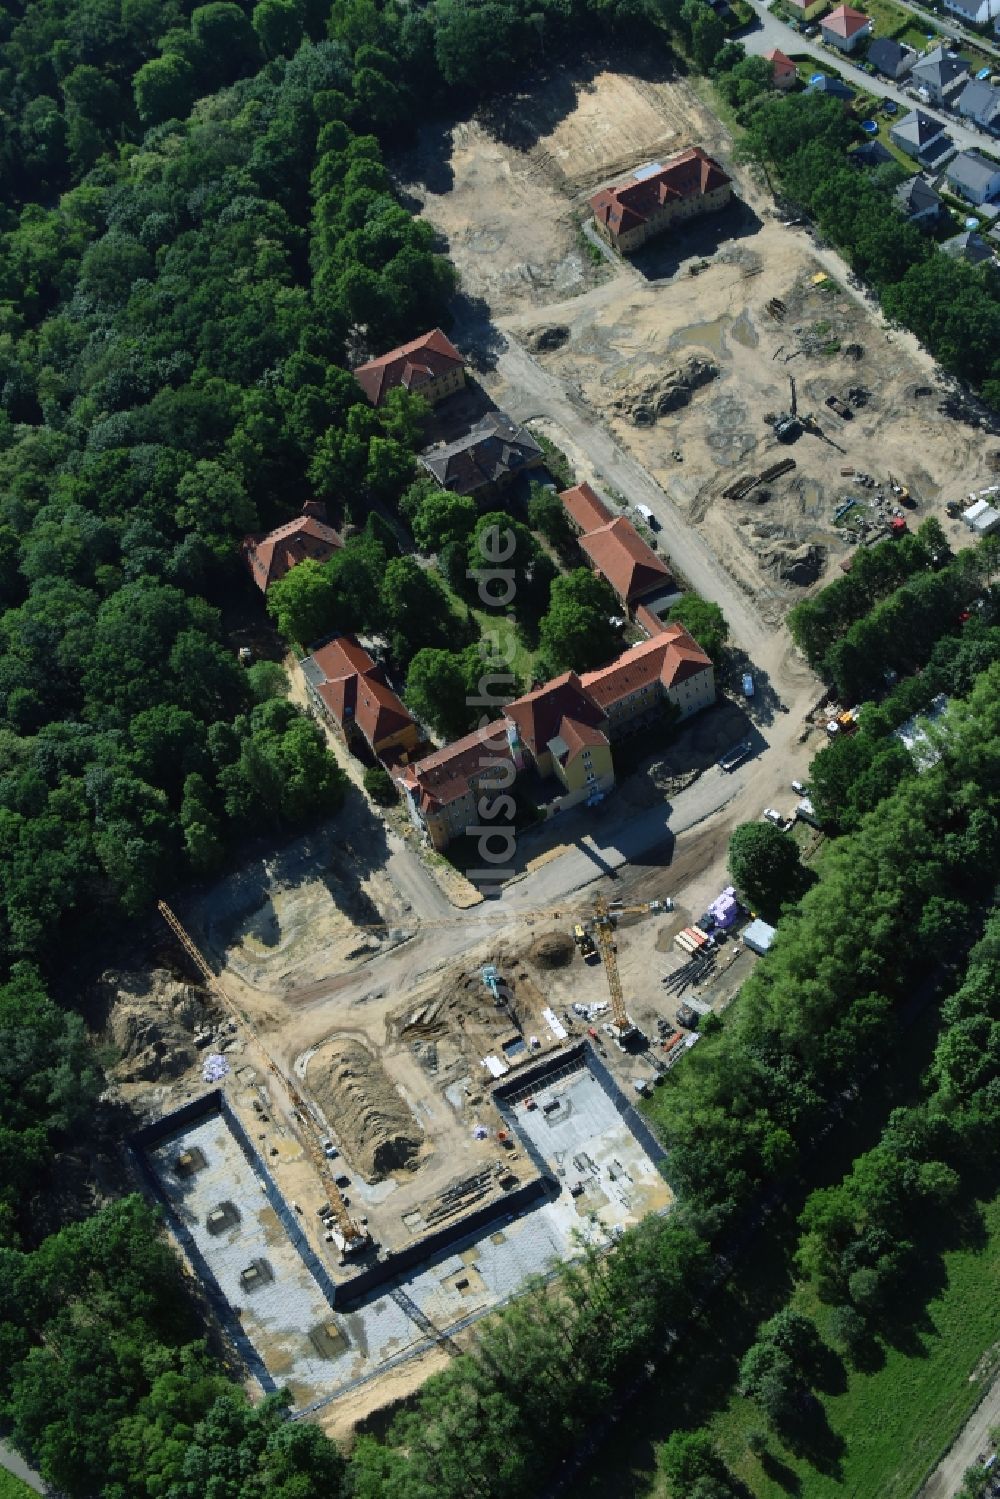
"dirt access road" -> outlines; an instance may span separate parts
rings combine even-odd
[[[991,1449],[990,1432],[1000,1429],[1000,1376],[998,1376],[946,1455],[918,1492],[916,1499],[953,1499],[960,1489],[965,1471]]]

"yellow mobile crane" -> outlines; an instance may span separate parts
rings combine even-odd
[[[627,906],[619,902],[608,903],[604,896],[597,896],[594,915],[586,925],[593,935],[605,969],[611,1002],[614,1038],[620,1043],[637,1034],[637,1029],[626,1010],[615,950],[614,933],[617,917],[621,915],[654,913],[670,909],[671,903],[657,900]]]
[[[317,1172],[328,1199],[333,1220],[333,1240],[344,1257],[360,1253],[372,1246],[371,1233],[352,1219],[335,1180],[311,1111],[303,1099],[292,1077],[281,1069],[270,1055],[248,1017],[228,995],[199,949],[168,905],[162,899],[158,904],[158,911],[227,1013],[240,1024],[256,1043],[270,1071],[287,1093],[300,1126],[302,1143]]]

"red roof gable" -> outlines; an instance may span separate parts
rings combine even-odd
[[[464,358],[439,328],[356,368],[352,373],[374,406],[380,405],[390,389],[401,387],[419,394],[421,387],[455,368],[464,366]]]
[[[627,605],[665,583],[671,576],[668,568],[644,541],[627,518],[618,516],[608,524],[581,537],[579,543],[597,568]]]
[[[242,554],[255,584],[264,592],[274,582],[282,578],[297,564],[308,559],[322,562],[328,560],[343,544],[340,535],[326,523],[312,515],[301,515],[261,537],[249,536],[242,543]]]
[[[791,59],[778,48],[774,48],[764,54],[764,59],[772,62],[774,75],[779,76],[796,72],[796,68]]]
[[[840,5],[820,21],[821,30],[827,30],[846,39],[852,36],[869,24],[870,18],[863,13],[846,5]]]
[[[610,522],[613,517],[612,513],[588,483],[583,483],[560,493],[559,497],[569,517],[584,532],[588,532]]]
[[[409,767],[402,779],[405,785],[416,794],[418,804],[424,812],[433,811],[466,795],[472,782],[494,774],[497,760],[512,761],[505,720],[498,719],[425,757]]]
[[[658,683],[667,689],[712,668],[712,663],[683,626],[675,623],[667,626],[663,633],[625,652],[614,663],[581,676],[581,685],[590,697],[606,712],[616,703],[638,690]]]
[[[633,177],[617,187],[602,189],[589,202],[597,219],[619,235],[645,222],[668,202],[704,196],[727,184],[731,180],[718,163],[696,146],[673,158],[656,172]]]
[[[310,659],[314,675],[323,677],[314,688],[340,726],[353,722],[374,750],[381,741],[413,723],[413,719],[399,698],[385,682],[383,671],[355,640],[343,635],[329,642],[314,653]]]
[[[516,725],[520,738],[534,757],[545,752],[551,740],[559,735],[565,719],[583,727],[600,728],[605,716],[590,697],[582,690],[580,678],[573,672],[567,672],[509,704],[506,710],[507,717]]]

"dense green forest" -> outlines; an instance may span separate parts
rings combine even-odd
[[[338,1495],[522,1495],[540,1486],[644,1364],[684,1328],[709,1275],[713,1241],[762,1190],[796,1169],[843,1088],[860,1085],[860,1063],[836,1041],[864,1036],[863,1053],[887,1046],[909,984],[932,968],[945,930],[960,944],[974,940],[980,891],[997,875],[996,627],[977,619],[959,635],[941,628],[945,612],[984,581],[964,562],[927,584],[928,534],[898,550],[899,575],[867,578],[816,630],[815,649],[849,672],[851,633],[902,586],[920,634],[920,688],[900,687],[889,703],[926,707],[926,685],[961,698],[941,764],[922,777],[831,766],[822,795],[845,830],[733,1019],[663,1106],[684,1210],[627,1236],[610,1257],[573,1268],[555,1295],[526,1297],[486,1329],[476,1350],[431,1383],[383,1440],[364,1439],[348,1465],[314,1427],[285,1421],[279,1401],[253,1409],[233,1384],[151,1213],[134,1198],[58,1226],[57,1156],[82,1176],[105,1079],[78,1015],[49,996],[69,994],[81,945],[148,909],[156,893],[214,871],[251,831],[296,829],[337,810],[344,786],[313,725],[287,702],[272,664],[237,665],[233,633],[258,606],[234,556],[244,533],[286,519],[313,495],[352,515],[356,533],[330,568],[300,567],[273,605],[284,636],[293,642],[379,614],[411,696],[437,703],[442,732],[461,730],[467,640],[444,586],[395,549],[394,512],[458,597],[477,533],[469,511],[413,483],[424,409],[399,396],[376,414],[361,398],[349,366],[446,317],[456,278],[429,231],[394,196],[384,154],[434,111],[468,107],[560,48],[621,36],[664,52],[664,27],[746,115],[749,153],[770,165],[950,368],[997,394],[991,284],[884,221],[886,183],[872,178],[850,223],[838,184],[846,127],[822,102],[772,101],[701,0],[650,6],[645,0],[437,1],[279,0],[194,6],[183,0],[10,0],[0,18],[0,1157],[0,1417],[47,1478],[68,1494],[116,1499],[335,1499]],[[604,651],[608,601],[579,573],[558,578],[538,535],[565,561],[560,523],[537,495],[520,543],[530,580],[518,621],[555,669]],[[967,1078],[965,1030],[950,1062],[953,1141],[991,1123],[997,1059]],[[917,936],[899,953],[906,869],[922,906]],[[879,758],[896,708],[883,703],[857,740]],[[925,1172],[931,1202],[947,1198],[948,1177]]]

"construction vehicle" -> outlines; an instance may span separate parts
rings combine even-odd
[[[853,420],[853,411],[848,405],[835,395],[830,394],[825,400],[826,405],[845,421]]]
[[[626,1041],[638,1036],[639,1032],[627,1013],[617,963],[614,934],[617,918],[622,915],[651,913],[671,909],[672,902],[653,901],[627,906],[617,901],[609,904],[602,895],[596,899],[594,915],[587,924],[594,937],[605,968],[612,1008],[612,1020],[608,1026],[609,1034],[622,1047]]]
[[[236,1005],[218,979],[206,959],[168,905],[162,899],[158,904],[158,911],[203,978],[209,989],[230,1016],[254,1041],[271,1073],[287,1094],[303,1145],[317,1173],[329,1205],[332,1240],[344,1258],[364,1252],[373,1246],[371,1234],[351,1218],[327,1158],[329,1143],[322,1134],[292,1077],[277,1064],[266,1049],[246,1013]]]
[[[573,927],[573,939],[581,954],[585,959],[595,955],[597,951],[592,937],[583,924],[578,923]]]
[[[898,480],[890,473],[888,479],[895,501],[907,508],[915,508],[915,502],[912,497],[909,488]]]
[[[788,413],[780,413],[774,420],[772,429],[778,441],[788,443],[793,441],[801,434],[801,424],[796,416],[792,416]]]

